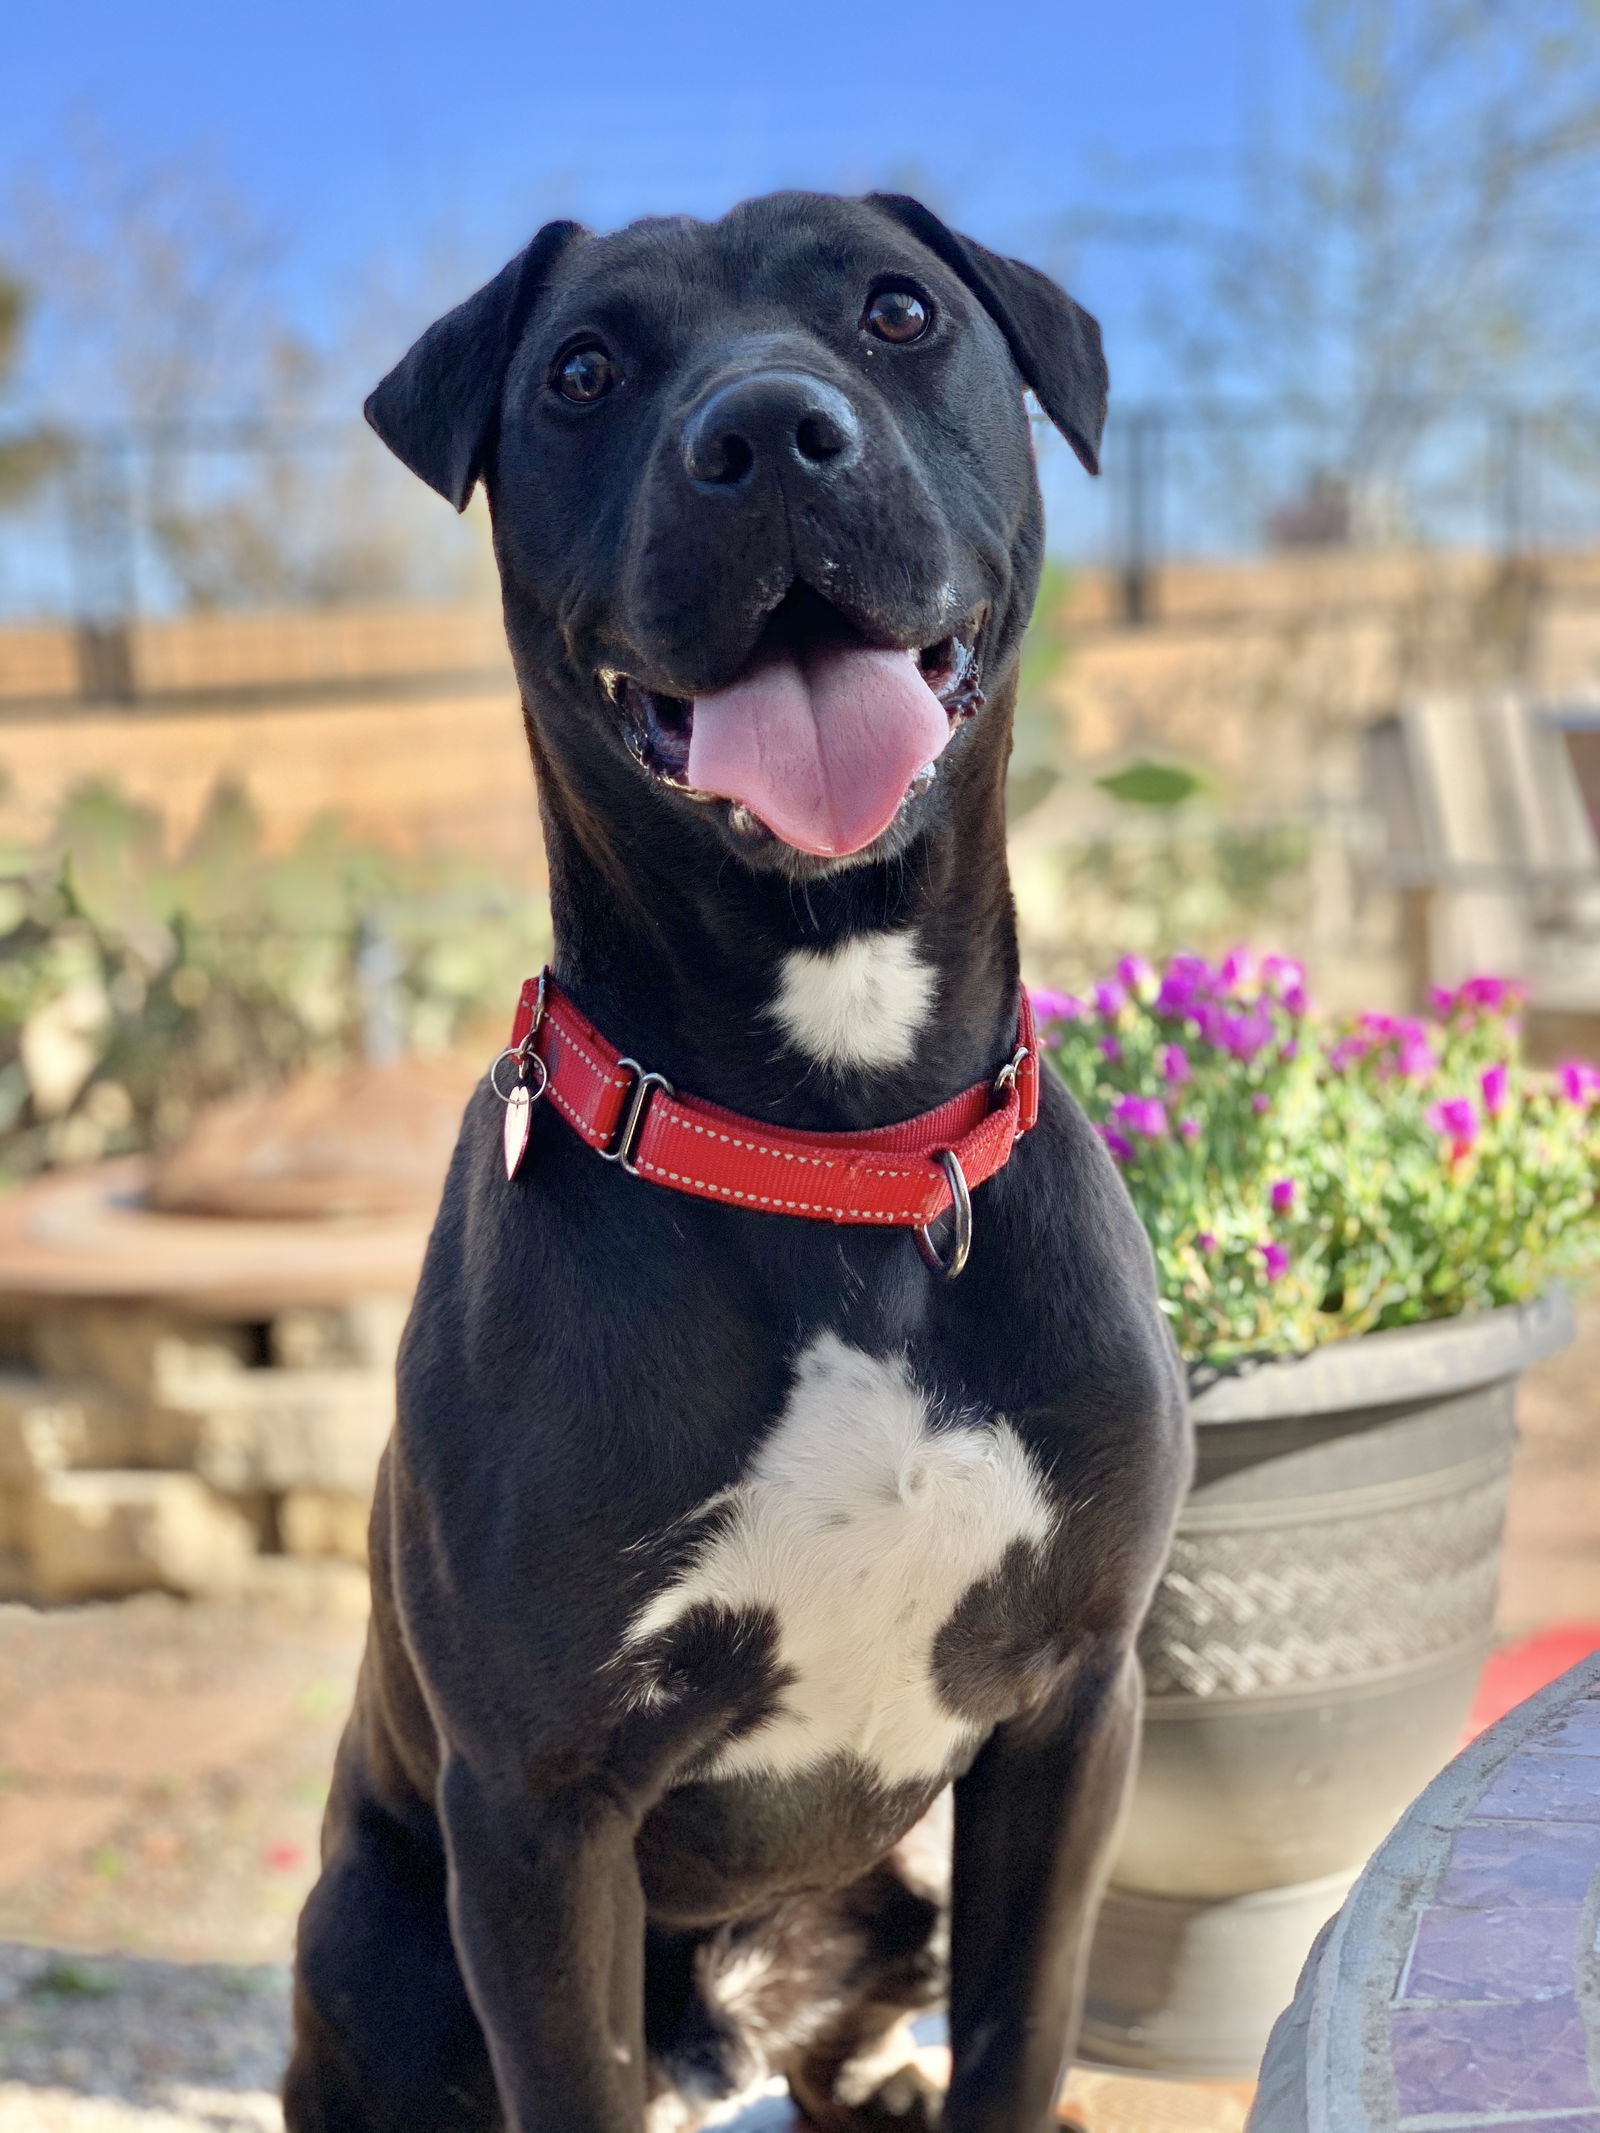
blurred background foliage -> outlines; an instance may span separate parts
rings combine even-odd
[[[1054,982],[1075,985],[1130,951],[1158,959],[1187,946],[1211,953],[1262,931],[1294,934],[1305,895],[1309,837],[1300,823],[1254,825],[1232,821],[1218,782],[1185,763],[1137,754],[1126,765],[1090,781],[1102,799],[1078,810],[1070,835],[1047,834],[1043,849],[1027,853],[1023,919],[1029,967]],[[1064,563],[1047,563],[1022,654],[1006,805],[1013,830],[1023,826],[1073,774],[1073,737],[1068,691],[1074,658],[1068,612],[1074,574]],[[1053,906],[1058,923],[1040,923],[1042,905]]]
[[[1030,940],[1031,964],[1056,982],[1078,984],[1125,953],[1157,960],[1187,948],[1213,956],[1239,940],[1300,939],[1310,890],[1310,831],[1302,824],[1233,825],[1213,812],[1176,803],[1148,809],[1130,801],[1104,830],[1034,857],[1029,868],[1032,899],[1053,885],[1059,919],[1048,937],[1036,930]]]
[[[1040,804],[1058,784],[1065,768],[1063,745],[1063,714],[1057,693],[1070,659],[1070,644],[1065,619],[1072,574],[1064,564],[1055,561],[1044,568],[1030,626],[1023,643],[1007,791],[1007,816],[1014,824]]]
[[[219,785],[189,839],[170,849],[156,811],[131,802],[109,781],[92,781],[69,795],[49,837],[35,849],[0,849],[0,1177],[172,1142],[208,1100],[281,1081],[299,1069],[351,1059],[494,1048],[520,983],[548,954],[548,912],[542,897],[504,891],[491,872],[462,853],[411,859],[352,840],[336,817],[319,818],[288,851],[266,850],[250,799],[234,786]]]

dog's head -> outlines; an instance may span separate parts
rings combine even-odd
[[[1023,392],[1026,386],[1093,473],[1105,411],[1106,375],[1096,323],[1047,277],[956,234],[916,201],[889,194],[853,201],[793,192],[748,202],[716,224],[655,219],[598,239],[568,222],[552,223],[486,287],[432,327],[369,398],[368,420],[399,457],[460,509],[481,477],[490,499],[509,628],[543,769],[580,802],[627,830],[665,829],[692,845],[794,876],[891,853],[950,816],[952,788],[1003,772],[1010,677],[1037,582],[1042,520]]]

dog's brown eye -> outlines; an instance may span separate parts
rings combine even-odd
[[[562,396],[576,402],[592,402],[607,395],[620,380],[620,372],[606,351],[597,344],[587,344],[571,351],[558,365],[552,383]]]
[[[890,288],[880,291],[870,299],[862,321],[866,329],[882,339],[894,343],[907,343],[921,338],[931,323],[931,306],[909,289]]]

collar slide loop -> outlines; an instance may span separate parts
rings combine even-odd
[[[596,1150],[603,1160],[619,1163],[629,1175],[640,1176],[634,1161],[642,1135],[647,1105],[653,1093],[658,1090],[670,1098],[676,1093],[667,1078],[656,1072],[644,1069],[638,1061],[625,1056],[617,1061],[619,1071],[631,1071],[636,1077],[626,1113],[614,1145]]]

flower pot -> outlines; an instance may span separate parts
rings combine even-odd
[[[1572,1315],[1564,1291],[1525,1304],[1365,1337],[1220,1380],[1197,1394],[1198,1473],[1141,1645],[1147,1693],[1140,1766],[1092,1956],[1081,2057],[1090,2064],[1173,2075],[1249,2078],[1313,1938],[1400,1811],[1457,1749],[1491,1637],[1519,1373],[1572,1338]]]

